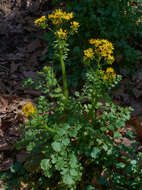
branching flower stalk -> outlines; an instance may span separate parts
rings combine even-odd
[[[112,67],[108,67],[105,72],[103,69],[102,70],[104,64],[109,65],[111,65],[114,61],[113,52],[114,48],[111,42],[108,41],[103,39],[90,39],[88,43],[92,46],[85,50],[84,51],[84,59],[83,57],[84,62],[89,68],[90,72],[94,79],[98,79],[95,82],[93,91],[91,93],[91,104],[92,106],[90,110],[89,111],[87,118],[89,121],[91,118],[92,123],[95,123],[96,115],[96,106],[97,102],[99,102],[100,97],[98,97],[98,94],[103,94],[103,92],[102,90],[106,85],[109,86],[113,83],[116,78],[116,74],[113,69]],[[93,67],[92,62],[95,62],[95,68]],[[97,83],[99,84],[99,88],[97,87]]]
[[[68,48],[67,49],[68,44],[67,43],[67,39],[72,35],[73,35],[78,32],[79,24],[77,21],[70,21],[72,20],[74,16],[72,12],[68,13],[64,11],[61,10],[63,9],[55,9],[52,13],[48,15],[48,18],[51,22],[53,26],[53,30],[51,29],[49,30],[56,32],[54,32],[56,40],[55,41],[55,50],[59,58],[60,64],[61,64],[63,83],[63,87],[65,99],[65,104],[68,100],[69,94],[68,89],[66,73],[65,63],[65,59],[67,54]],[[47,22],[47,18],[44,16],[43,16],[36,20],[35,19],[35,24],[38,26],[43,27],[41,28],[46,29],[48,25]],[[69,26],[65,28],[64,26],[65,23]]]

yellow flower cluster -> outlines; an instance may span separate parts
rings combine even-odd
[[[114,73],[114,69],[112,67],[108,67],[110,68],[107,68],[106,73]]]
[[[74,21],[69,23],[72,25],[69,27],[75,31],[77,31],[79,27],[80,26],[78,22]]]
[[[116,74],[113,68],[110,67],[106,69],[106,74],[110,76],[109,77],[113,80],[116,78]]]
[[[36,112],[36,110],[34,106],[33,107],[32,103],[28,102],[30,103],[27,103],[23,106],[22,111],[23,114],[27,117],[32,114]]]
[[[89,57],[89,59],[93,59],[94,57],[94,52],[92,48],[87,48],[89,49],[84,50],[84,61],[88,59]]]
[[[115,73],[113,68],[112,67],[108,67],[110,68],[107,68],[105,72],[103,70],[99,70],[99,73],[104,80],[110,80],[114,81],[116,77],[116,73]]]
[[[37,25],[41,24],[41,23],[46,21],[47,20],[46,16],[44,16],[40,17],[40,18],[35,20],[34,23]]]
[[[105,60],[107,60],[109,64],[112,64],[114,61],[115,60],[113,56],[112,55],[114,48],[111,42],[108,41],[104,39],[100,40],[101,39],[90,39],[89,42],[90,44],[95,46],[95,51],[94,49],[95,54],[101,56],[105,58]]]
[[[57,32],[57,35],[59,39],[66,39],[67,37],[67,31],[62,29],[61,27]]]
[[[63,12],[62,9],[55,9],[52,13],[48,15],[48,17],[52,22],[52,23],[56,25],[57,24],[61,24],[63,21],[64,20],[68,21],[72,19],[73,17],[73,13],[71,12],[72,13]]]

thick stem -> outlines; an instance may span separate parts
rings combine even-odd
[[[63,82],[64,94],[66,98],[66,102],[68,99],[68,92],[67,81],[65,67],[63,56],[63,52],[61,48],[60,50],[60,60],[62,71]]]

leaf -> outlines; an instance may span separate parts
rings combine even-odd
[[[43,159],[40,164],[41,168],[41,169],[45,170],[49,170],[47,169],[51,168],[51,164],[49,159]]]
[[[70,172],[71,176],[78,176],[78,171],[75,169],[70,169]]]
[[[85,190],[94,190],[95,188],[91,185],[87,186],[87,189]]]
[[[62,144],[66,146],[69,145],[70,141],[70,139],[68,138],[64,138],[63,137]]]
[[[63,182],[68,185],[73,185],[74,183],[74,181],[72,177],[68,174],[64,176],[63,177]]]
[[[108,128],[104,127],[99,128],[102,130],[100,131],[104,131],[103,132],[108,130],[106,129]]]
[[[80,95],[78,91],[75,91],[75,96],[77,97],[81,96]]]
[[[131,163],[132,165],[136,165],[137,161],[135,160],[131,160]]]
[[[52,142],[52,148],[55,150],[53,151],[60,152],[61,150],[61,144],[58,142],[54,142],[53,144]]]
[[[69,161],[71,168],[76,168],[78,164],[78,162],[76,156],[73,154],[71,154],[70,157],[70,163]]]
[[[33,147],[34,149],[35,143],[34,142],[30,142],[28,146],[27,147],[27,151],[32,151]]]
[[[108,149],[108,146],[105,144],[102,146],[105,151],[109,150]]]
[[[21,168],[21,163],[17,162],[16,162],[16,164],[11,167],[10,170],[13,174],[14,173],[18,172]]]
[[[58,170],[62,170],[62,168],[66,166],[66,162],[65,162],[63,157],[58,157],[57,161],[56,159],[55,168]]]
[[[63,127],[62,128],[58,128],[57,134],[59,134],[57,135],[61,137],[65,135],[66,131]]]
[[[100,153],[100,149],[96,147],[94,148],[93,149],[91,153],[91,157],[93,158],[97,158],[98,154]]]
[[[114,134],[114,138],[121,138],[123,136],[117,131],[115,131]]]
[[[52,166],[49,159],[43,159],[40,164],[41,168],[42,169],[43,169],[45,176],[50,178],[52,175],[52,171],[50,169]]]
[[[121,162],[117,164],[117,168],[124,168],[125,166],[125,164]]]
[[[62,91],[62,89],[61,88],[57,88],[53,91],[56,93],[61,93]]]

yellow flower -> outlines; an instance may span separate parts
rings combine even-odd
[[[28,102],[30,103],[27,103],[23,106],[22,111],[23,114],[28,117],[30,115],[36,112],[36,110],[34,106],[33,107],[32,103]]]
[[[94,44],[95,39],[90,39],[89,42],[90,44]]]
[[[92,48],[90,48],[85,50],[84,49],[84,54],[86,58],[90,58],[90,59],[94,58],[94,53]]]
[[[111,74],[113,81],[116,77],[116,73],[114,73],[116,72],[112,73],[112,76]]]
[[[40,19],[42,22],[47,20],[46,16],[42,16]]]
[[[110,65],[111,64],[115,61],[115,59],[112,55],[108,55],[106,58],[107,61],[108,59]]]
[[[78,22],[74,21],[69,23],[71,24],[70,28],[73,30],[71,31],[77,32],[79,27],[80,26]]]
[[[49,19],[52,20],[53,25],[54,24],[58,24],[62,23],[62,19],[63,13],[61,9],[57,9],[55,10],[50,14],[48,16]]]
[[[63,17],[63,19],[67,20],[67,21],[72,19],[73,17],[73,13],[68,13],[64,12]]]
[[[107,80],[107,82],[111,82],[111,83],[115,80],[116,76],[116,74],[113,68],[111,67],[109,67],[105,70],[107,71],[99,70],[99,74],[100,74],[102,79]]]
[[[106,80],[110,77],[109,76],[105,74],[103,77],[105,81]]]
[[[107,76],[104,76],[104,79],[109,79],[114,80],[116,77],[116,73],[115,73],[113,68],[111,67],[110,67],[106,69],[106,74],[105,75]]]
[[[98,47],[101,43],[101,41],[96,39],[91,39],[90,38],[89,43]]]
[[[56,9],[50,14],[48,14],[48,18],[50,19],[54,19],[63,15],[63,13],[61,9]]]
[[[111,54],[113,53],[114,48],[111,42],[108,41],[104,39],[99,40],[101,39],[93,39],[93,38],[89,40],[89,43],[92,45],[94,45],[95,51],[94,49],[95,54],[101,56],[105,58],[105,60],[107,60],[109,64],[112,64],[114,62],[114,58]]]
[[[102,70],[97,71],[99,72],[99,74],[103,75],[104,73],[104,71]]]
[[[52,22],[53,24],[58,25],[56,24],[61,24],[63,21],[64,20],[68,21],[72,19],[73,17],[73,13],[72,12],[70,13],[64,12],[60,9],[55,9],[52,13],[48,15],[48,17]]]
[[[72,24],[71,25],[75,27],[75,28],[79,28],[79,26],[80,26],[78,22],[74,21],[70,23]]]
[[[40,18],[35,20],[34,23],[38,25],[41,23],[46,21],[47,20],[46,16],[44,16],[40,17]]]
[[[110,68],[107,68],[106,73],[114,73],[114,69],[112,67],[108,67]]]
[[[66,39],[67,35],[67,31],[62,29],[61,27],[57,32],[58,37],[61,39]]]

